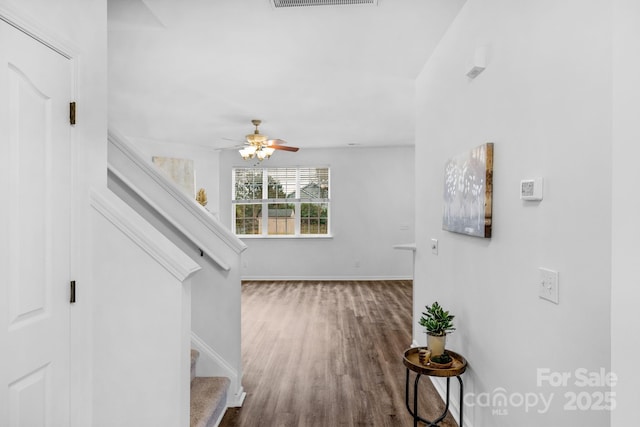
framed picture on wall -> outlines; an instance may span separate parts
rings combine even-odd
[[[196,197],[195,186],[195,177],[194,164],[193,160],[189,159],[174,158],[157,156],[152,156],[152,162],[164,172],[166,176],[179,186],[183,191],[191,197]]]
[[[444,182],[443,230],[479,237],[490,238],[492,230],[492,201],[493,179],[493,143],[486,143],[451,158],[445,163]]]

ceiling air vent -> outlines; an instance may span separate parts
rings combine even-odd
[[[270,0],[275,8],[291,7],[320,6],[352,5],[362,5],[377,6],[379,0]]]

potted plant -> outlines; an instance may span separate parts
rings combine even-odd
[[[446,342],[446,336],[449,331],[454,331],[453,320],[455,316],[450,314],[441,307],[437,301],[430,306],[425,306],[427,312],[423,312],[419,324],[425,328],[427,335],[427,346],[431,351],[431,357],[439,356],[444,353]]]
[[[203,207],[207,205],[208,201],[207,200],[206,190],[204,188],[200,188],[197,193],[196,197],[196,201],[201,205],[203,206]]]
[[[453,364],[453,359],[448,353],[444,353],[437,356],[430,357],[429,365],[434,368],[445,369],[451,367]]]

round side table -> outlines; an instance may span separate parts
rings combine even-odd
[[[467,366],[467,361],[459,354],[449,350],[444,350],[453,360],[452,366],[445,368],[437,368],[428,364],[421,364],[419,360],[419,350],[427,348],[425,347],[415,347],[404,351],[403,362],[406,368],[406,376],[405,401],[407,409],[414,419],[414,427],[417,427],[419,420],[429,426],[438,426],[441,421],[445,418],[449,408],[450,382],[450,377],[456,377],[460,383],[459,410],[459,425],[463,427],[463,382],[461,376],[465,371]],[[418,389],[419,381],[422,375],[438,377],[446,377],[446,397],[445,408],[442,414],[436,419],[432,421],[420,417],[418,413]],[[414,382],[413,399],[413,409],[409,404],[409,388],[410,370],[417,374]]]

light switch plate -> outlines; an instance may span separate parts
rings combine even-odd
[[[557,271],[552,270],[544,268],[539,268],[539,279],[538,283],[539,291],[539,297],[547,300],[556,304],[559,304],[559,275]]]
[[[438,255],[438,240],[436,239],[431,239],[431,249],[433,254]]]

